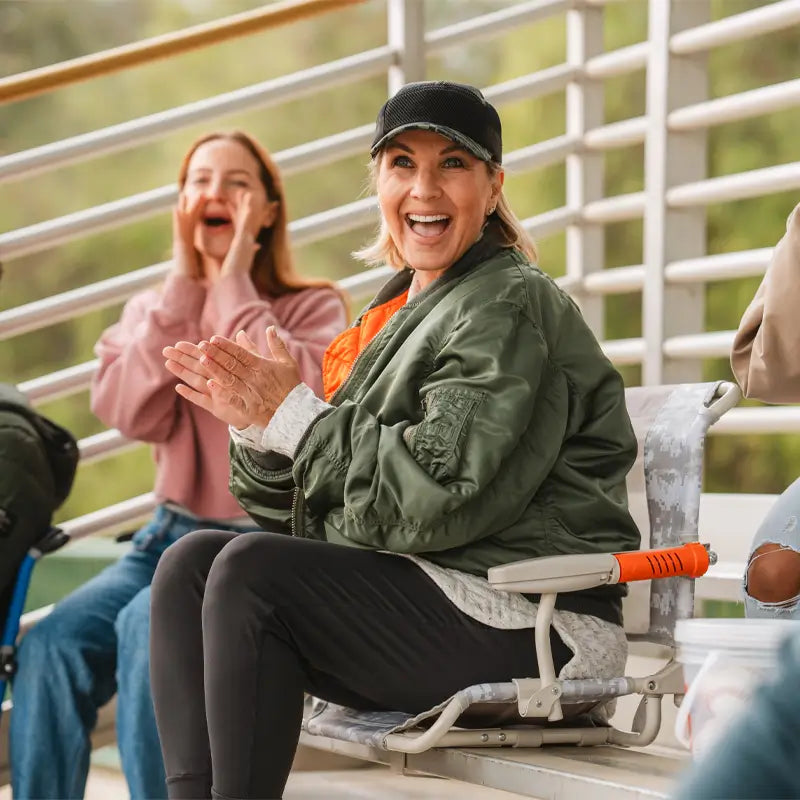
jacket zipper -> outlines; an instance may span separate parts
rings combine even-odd
[[[344,388],[352,375],[357,364],[363,355],[375,341],[380,336],[376,336],[360,353],[358,353],[351,366],[344,381],[334,393],[328,402],[332,404],[335,399]],[[297,533],[298,521],[297,519],[299,507],[299,487],[294,487],[291,511],[291,535],[296,537]]]
[[[299,488],[295,487],[293,491],[293,496],[291,508],[291,514],[290,518],[291,526],[291,534],[293,537],[297,535],[296,528],[296,516],[298,501],[299,492]]]
[[[334,400],[343,392],[354,372],[357,365],[366,352],[382,338],[387,326],[384,327],[361,352],[359,352],[351,365],[346,377],[331,397],[328,404],[333,404]],[[297,536],[297,519],[299,507],[299,486],[294,489],[291,511],[291,536]],[[407,306],[403,306],[394,313],[400,314]]]

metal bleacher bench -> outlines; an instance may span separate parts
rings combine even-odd
[[[666,720],[662,720],[662,698],[668,694],[679,701],[684,690],[682,670],[674,658],[674,630],[677,620],[694,616],[695,580],[714,564],[716,556],[698,543],[704,445],[707,429],[740,400],[739,388],[729,382],[629,388],[625,398],[639,443],[638,458],[627,480],[630,508],[642,534],[642,550],[662,551],[650,554],[592,555],[533,559],[491,569],[488,578],[496,588],[542,595],[534,638],[542,677],[509,676],[509,682],[468,687],[438,706],[434,713],[417,717],[397,712],[358,712],[316,700],[308,705],[301,744],[392,766],[396,771],[437,775],[539,798],[576,798],[596,800],[628,800],[668,796],[678,772],[686,765],[687,752],[670,747],[669,723],[675,702],[664,703]],[[631,589],[624,603],[625,628],[633,653],[626,670],[638,674],[606,679],[560,680],[554,675],[548,635],[556,593],[629,580]],[[586,714],[587,707],[619,698],[620,702],[611,725],[594,723]],[[492,727],[472,728],[478,712],[487,713],[503,722]],[[743,563],[728,561],[715,578],[728,580],[727,571],[743,570]]]

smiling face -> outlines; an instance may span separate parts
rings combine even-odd
[[[496,205],[503,181],[502,170],[491,178],[487,165],[450,139],[432,131],[410,130],[400,134],[390,141],[381,153],[377,176],[377,193],[382,214],[394,244],[408,265],[416,271],[424,286],[455,263],[478,238],[489,212]]]
[[[186,179],[181,191],[186,197],[189,205],[199,194],[206,198],[204,212],[195,232],[195,247],[205,257],[220,261],[227,255],[235,232],[234,220],[245,193],[250,193],[254,216],[260,219],[263,227],[270,227],[275,215],[275,206],[268,198],[266,189],[260,177],[260,166],[258,160],[239,142],[229,139],[220,138],[208,141],[198,146],[189,160]]]

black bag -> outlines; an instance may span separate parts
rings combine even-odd
[[[0,629],[5,620],[17,572],[26,552],[49,532],[54,511],[64,502],[72,486],[79,457],[77,442],[69,432],[34,411],[25,396],[11,385],[0,383]]]

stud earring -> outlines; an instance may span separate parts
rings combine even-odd
[[[491,216],[495,211],[496,206],[492,206],[492,207],[488,209],[487,216]]]

